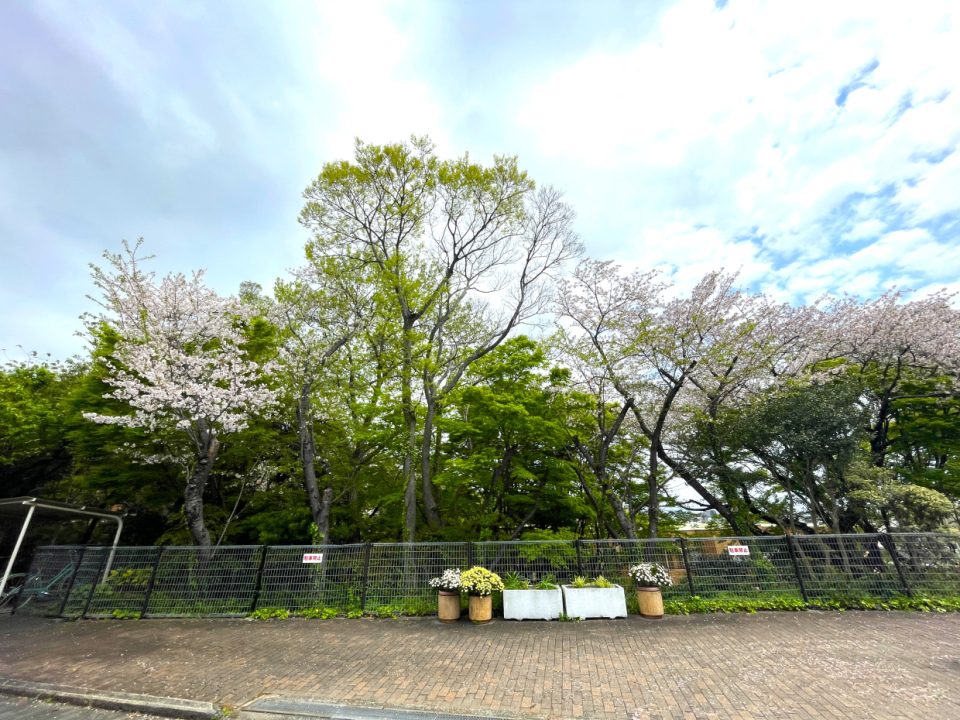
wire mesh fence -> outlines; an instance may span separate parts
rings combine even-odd
[[[876,534],[832,535],[798,536],[794,538],[798,564],[808,598],[843,600],[874,598],[888,598],[906,591],[884,537]]]
[[[429,579],[440,575],[445,569],[457,567],[464,568],[469,564],[468,543],[413,543],[409,544],[373,544],[370,548],[369,560],[366,571],[366,587],[364,609],[383,607],[400,608],[421,611],[431,611],[436,609],[436,591],[429,587]]]
[[[152,590],[147,602],[147,615],[168,617],[202,615],[207,616],[226,616],[246,614],[255,609],[255,597],[265,546],[233,546],[213,548],[183,547],[165,547],[155,571]]]
[[[485,567],[499,574],[516,573],[532,583],[547,579],[566,584],[578,576],[593,578],[601,575],[632,592],[629,568],[639,562],[654,562],[666,568],[674,584],[663,590],[666,600],[687,597],[761,599],[786,596],[810,601],[888,598],[900,595],[960,596],[960,540],[953,535],[915,534],[879,534],[606,540],[367,544],[332,546],[132,547],[75,546],[39,547],[16,602],[17,612],[64,617],[185,616],[243,616],[257,609],[280,608],[297,614],[320,608],[344,611],[431,613],[436,610],[436,595],[428,581],[448,568]]]
[[[60,546],[39,549],[33,559],[30,570],[25,578],[15,602],[16,611],[25,614],[40,616],[58,616],[68,600],[71,586],[75,580],[76,571],[80,568],[85,554],[85,548],[81,546]]]
[[[936,596],[960,595],[960,538],[916,533],[893,535],[898,561],[907,583],[914,590]]]
[[[800,598],[802,593],[796,569],[785,537],[733,537],[729,538],[694,538],[686,540],[691,581],[695,594],[709,598],[729,597],[760,599],[775,596]]]
[[[631,589],[633,584],[629,574],[630,567],[645,562],[658,564],[669,571],[673,585],[662,589],[665,598],[689,595],[686,566],[684,562],[684,548],[678,539],[667,539],[655,540],[637,539],[639,540],[584,540],[581,544],[582,571],[577,574],[591,578],[600,576]]]
[[[346,545],[321,548],[310,546],[294,546],[268,547],[263,567],[260,591],[257,604],[258,608],[277,608],[298,612],[315,608],[329,607],[347,610],[360,608],[363,588],[363,573],[365,545]]]

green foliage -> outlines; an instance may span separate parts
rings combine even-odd
[[[519,590],[528,589],[529,585],[528,581],[520,575],[519,571],[507,572],[503,577],[504,590]]]
[[[291,616],[289,610],[282,608],[261,608],[249,614],[249,617],[253,619],[263,620],[276,619],[287,619]]]
[[[593,580],[591,584],[599,588],[609,588],[614,587],[614,584],[605,578],[604,576],[600,575]]]
[[[360,609],[352,609],[348,611],[347,616],[348,618],[353,619],[362,618],[364,614]]]
[[[107,580],[107,584],[116,590],[133,589],[141,590],[147,585],[153,572],[152,568],[143,568],[135,570],[131,569],[121,571],[117,570],[112,570]]]
[[[341,613],[340,608],[326,607],[319,607],[317,608],[311,608],[306,610],[301,613],[302,617],[309,619],[330,619],[338,617]]]
[[[804,603],[801,598],[790,596],[772,596],[760,598],[725,597],[705,598],[698,596],[663,601],[665,614],[680,615],[711,613],[754,613],[758,611],[803,611],[809,609],[841,611],[846,610],[863,610],[941,612],[960,612],[960,597],[932,597],[919,595],[914,597],[898,596],[888,599],[871,597],[820,599]]]
[[[567,615],[566,613],[561,611],[558,618],[558,621],[563,622],[580,622],[582,618]]]
[[[540,590],[551,590],[556,589],[559,587],[553,574],[546,574],[539,582],[534,585],[534,588]]]
[[[373,608],[374,609],[370,612],[377,617],[382,618],[387,618],[398,619],[403,614],[404,610],[403,606],[393,605],[384,605]]]
[[[576,576],[570,584],[573,588],[582,588],[587,587],[587,579],[582,576]]]
[[[139,620],[141,616],[141,613],[136,611],[131,611],[120,609],[114,609],[111,614],[114,618],[119,619],[132,619]]]

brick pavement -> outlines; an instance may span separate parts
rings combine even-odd
[[[21,617],[0,617],[0,675],[107,690],[174,696],[237,706],[263,693],[330,701],[523,717],[710,720],[909,719],[960,720],[960,614],[825,612],[670,617],[653,622],[632,616],[624,620],[575,623],[508,623],[443,625],[433,618],[257,621],[223,619],[65,622]]]

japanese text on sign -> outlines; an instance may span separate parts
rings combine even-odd
[[[727,547],[729,555],[745,555],[749,556],[750,552],[749,547],[744,545],[731,545]]]
[[[303,555],[302,563],[322,563],[323,554],[321,553],[307,553]]]

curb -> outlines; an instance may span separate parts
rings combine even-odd
[[[223,716],[220,708],[213,703],[139,694],[108,692],[53,684],[28,682],[9,678],[0,677],[0,693],[31,698],[49,699],[81,706],[140,713],[186,720],[215,720]]]

